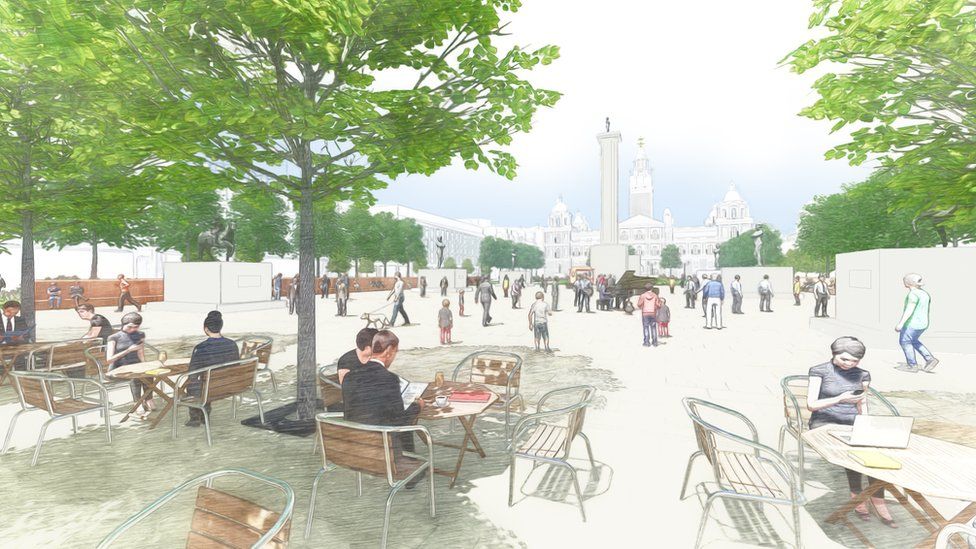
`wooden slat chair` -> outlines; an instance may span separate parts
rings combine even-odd
[[[791,506],[796,547],[801,548],[799,508],[806,503],[798,476],[789,462],[777,451],[760,443],[755,425],[742,414],[714,403],[695,398],[684,398],[682,402],[693,424],[698,448],[689,458],[680,498],[684,499],[692,466],[698,457],[704,456],[711,466],[718,489],[708,493],[700,524],[695,547],[700,547],[712,504],[716,499],[723,498]],[[725,419],[739,421],[747,428],[750,434],[748,438],[727,431],[703,419],[701,414],[703,408]],[[720,448],[719,442],[734,446],[731,450]]]
[[[345,420],[341,412],[327,412],[316,415],[318,435],[322,452],[323,466],[316,475],[313,484],[305,533],[306,540],[310,535],[319,481],[324,473],[339,468],[351,469],[357,473],[358,495],[362,495],[362,474],[385,478],[391,488],[386,501],[381,548],[386,549],[393,498],[406,484],[423,472],[427,471],[427,481],[429,486],[430,516],[435,517],[433,446],[430,434],[426,427],[418,425],[393,427],[365,425]],[[425,439],[427,447],[426,459],[418,455],[406,455],[395,450],[393,438],[397,433],[416,432]]]
[[[451,380],[455,381],[461,381],[493,387],[503,388],[504,392],[493,406],[499,406],[504,408],[506,437],[509,433],[510,417],[510,410],[517,402],[520,412],[525,410],[524,399],[520,392],[520,383],[522,360],[520,356],[514,353],[482,350],[471,354],[460,361],[454,369]]]
[[[591,465],[596,466],[589,439],[582,431],[586,410],[591,403],[596,392],[595,387],[586,385],[556,389],[547,393],[538,402],[536,412],[523,417],[516,424],[513,430],[510,449],[510,479],[508,505],[514,506],[514,489],[517,457],[533,461],[533,469],[540,463],[546,463],[565,468],[570,472],[584,523],[586,518],[582,494],[575,469],[568,461],[576,436],[584,440]],[[561,404],[558,408],[546,407],[546,403],[554,396]],[[568,399],[572,399],[569,404],[563,402]]]
[[[106,428],[107,442],[112,443],[111,430],[110,405],[106,388],[95,380],[67,378],[60,373],[11,371],[21,407],[11,419],[0,455],[6,453],[18,418],[23,413],[35,410],[43,410],[50,416],[41,427],[32,460],[31,465],[36,465],[48,426],[56,420],[67,418],[71,419],[74,434],[78,431],[77,417],[82,414],[95,411],[102,413]],[[93,385],[98,389],[99,400],[92,400],[82,397],[77,397],[76,385]],[[58,387],[66,388],[66,396],[58,396]]]
[[[255,355],[259,360],[259,372],[269,374],[272,385],[273,393],[277,393],[277,383],[273,372],[270,368],[270,360],[273,348],[273,339],[265,336],[249,335],[237,340],[240,348],[240,359],[249,358]]]
[[[175,391],[174,400],[172,435],[174,439],[178,437],[178,407],[196,408],[202,411],[208,445],[212,446],[209,414],[206,409],[206,405],[222,399],[231,398],[233,402],[233,412],[236,419],[238,401],[244,393],[251,393],[256,397],[260,421],[264,423],[263,403],[260,392],[255,389],[258,371],[258,357],[248,358],[195,370],[182,374],[176,379],[175,386],[181,389]],[[201,381],[201,392],[199,396],[186,395],[183,389],[189,378],[199,376]]]
[[[28,363],[31,369],[37,371],[63,371],[74,378],[80,376],[86,361],[84,350],[101,344],[101,340],[97,338],[88,338],[86,339],[69,340],[51,344],[50,346],[32,351],[29,356]]]
[[[327,411],[342,411],[343,398],[341,384],[340,386],[337,370],[337,364],[330,364],[332,365],[323,366],[318,369],[318,377],[320,389],[320,396],[324,406]]]
[[[108,371],[108,364],[106,360],[106,345],[97,345],[84,350],[85,362],[84,378],[96,380],[109,390],[129,386],[130,381],[116,379],[107,375]],[[130,392],[125,392],[126,398],[125,402],[131,401]]]
[[[781,381],[785,422],[780,428],[778,450],[781,454],[785,454],[784,450],[786,433],[796,439],[797,447],[797,469],[799,481],[802,489],[805,464],[805,455],[804,444],[801,436],[803,432],[807,430],[812,412],[807,407],[807,400],[809,377],[804,375],[785,376]],[[869,386],[869,409],[873,415],[877,415],[875,406],[870,405],[876,401],[885,407],[890,414],[897,416],[899,413],[895,406],[883,396],[874,388]]]
[[[290,537],[291,518],[294,507],[294,493],[291,487],[285,482],[243,469],[226,469],[199,476],[185,482],[167,493],[147,507],[131,517],[102,540],[97,547],[103,549],[110,547],[130,528],[152,514],[174,498],[198,485],[197,495],[186,544],[187,549],[285,549]],[[273,510],[251,501],[212,487],[215,479],[229,476],[250,478],[277,489],[284,494],[284,505]],[[136,540],[128,540],[127,546],[136,544]]]

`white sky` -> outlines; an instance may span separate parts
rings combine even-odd
[[[713,203],[720,200],[733,180],[758,221],[771,223],[786,234],[794,231],[799,208],[815,195],[834,192],[843,184],[866,178],[868,167],[851,168],[845,161],[824,161],[823,152],[844,140],[842,134],[829,135],[830,124],[799,117],[797,112],[817,99],[810,86],[815,76],[800,76],[776,65],[785,55],[812,35],[806,27],[812,4],[805,0],[748,0],[741,2],[706,0],[700,2],[605,0],[598,3],[550,0],[527,0],[509,27],[516,43],[534,47],[552,43],[561,47],[561,59],[530,74],[533,84],[565,93],[556,107],[538,113],[533,133],[518,136],[511,148],[521,167],[514,183],[483,170],[475,172],[452,166],[430,177],[402,177],[377,194],[378,202],[400,204],[455,218],[487,217],[497,225],[544,225],[551,207],[560,193],[572,210],[580,209],[595,229],[599,223],[599,151],[595,135],[603,130],[603,119],[609,115],[612,129],[622,133],[620,177],[620,218],[627,217],[627,183],[638,137],[646,138],[655,187],[655,217],[669,206],[679,225],[699,225]]]

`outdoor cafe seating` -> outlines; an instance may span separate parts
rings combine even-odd
[[[129,546],[145,544],[135,539],[120,541],[130,529],[159,511],[168,503],[196,487],[197,493],[185,546],[189,549],[223,548],[240,549],[284,549],[288,543],[295,498],[293,489],[286,482],[254,472],[242,469],[223,469],[195,477],[184,482],[132,516],[106,536],[98,545],[96,549],[106,549],[113,546]],[[213,482],[218,479],[249,480],[256,481],[257,486],[274,488],[283,495],[283,503],[274,507],[259,505],[251,500],[214,487]]]
[[[272,392],[277,393],[278,387],[276,379],[273,371],[270,367],[270,359],[273,349],[273,339],[266,336],[252,335],[248,335],[241,338],[233,340],[239,345],[241,359],[258,356],[259,364],[258,368],[260,373],[268,373],[272,385]]]
[[[792,465],[781,453],[760,443],[756,427],[747,417],[736,411],[702,399],[686,397],[682,401],[687,414],[692,421],[698,448],[689,458],[680,497],[684,500],[693,465],[699,457],[705,457],[712,470],[717,489],[710,491],[705,487],[706,500],[698,531],[695,547],[701,546],[712,506],[717,499],[727,499],[785,506],[791,509],[796,548],[801,547],[800,517],[799,510],[806,502],[797,474]],[[712,422],[719,420],[723,423],[731,421],[748,430],[748,435],[744,436],[725,429]],[[708,413],[708,419],[703,418],[703,411]]]
[[[112,443],[110,411],[107,389],[96,380],[67,378],[62,373],[14,371],[10,373],[19,398],[21,409],[16,412],[11,419],[0,454],[5,454],[9,446],[17,420],[24,413],[41,409],[50,416],[41,426],[31,463],[32,467],[37,464],[47,428],[55,421],[68,418],[72,420],[73,433],[78,433],[78,416],[91,412],[100,412],[104,421],[108,442]],[[78,396],[77,385],[94,385],[98,391],[98,400]]]
[[[461,381],[491,387],[496,387],[504,391],[498,391],[499,398],[494,405],[504,408],[504,419],[507,437],[509,432],[511,408],[517,404],[519,411],[525,411],[524,399],[520,391],[522,359],[518,354],[508,352],[480,350],[467,356],[456,365],[450,379],[455,382]]]
[[[178,437],[179,416],[178,411],[180,407],[199,409],[203,413],[206,438],[209,446],[212,446],[212,440],[208,405],[219,400],[231,398],[233,407],[233,414],[236,419],[238,402],[244,393],[251,393],[256,399],[261,424],[265,421],[261,394],[256,388],[259,358],[253,357],[185,372],[176,378],[173,401],[174,412],[173,417],[172,435],[174,439]],[[191,377],[201,379],[201,391],[199,396],[187,395],[183,389]]]

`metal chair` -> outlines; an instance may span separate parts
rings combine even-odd
[[[698,457],[704,456],[712,467],[715,481],[720,489],[708,493],[700,524],[695,547],[700,547],[711,507],[716,499],[721,498],[791,506],[793,519],[796,548],[801,548],[799,508],[805,504],[805,499],[797,476],[791,464],[777,451],[760,443],[757,431],[753,423],[741,413],[711,402],[695,398],[683,398],[682,403],[693,424],[699,449],[690,456],[686,470],[680,498],[684,499],[692,466]],[[703,419],[700,413],[701,408],[716,412],[725,418],[739,420],[749,429],[750,437],[746,438],[725,430]],[[718,446],[719,439],[751,451],[721,450]]]
[[[499,406],[504,407],[506,436],[509,437],[510,410],[516,401],[519,406],[519,411],[525,411],[524,399],[520,392],[520,381],[522,358],[515,353],[483,350],[470,354],[460,361],[454,369],[451,380],[457,382],[464,368],[468,366],[467,382],[489,386],[504,387],[504,392],[493,406]]]
[[[318,437],[321,442],[323,466],[316,475],[313,484],[305,533],[306,540],[310,534],[319,482],[324,473],[339,468],[349,469],[357,472],[358,496],[362,495],[362,474],[385,478],[391,489],[386,501],[381,547],[385,549],[387,544],[392,503],[395,495],[409,482],[423,472],[427,471],[428,479],[431,517],[435,516],[433,445],[430,433],[425,426],[378,426],[361,424],[345,420],[341,412],[327,412],[316,415]],[[427,443],[427,456],[409,455],[396,451],[391,435],[415,432],[420,434]]]
[[[273,339],[267,336],[249,335],[236,340],[239,344],[240,352],[240,358],[244,359],[256,356],[259,360],[259,372],[269,374],[272,385],[273,391],[275,394],[278,389],[276,379],[274,373],[270,368],[270,359],[273,348]]]
[[[787,433],[796,439],[797,444],[798,478],[802,489],[803,485],[803,479],[805,464],[805,454],[802,433],[807,430],[812,412],[806,407],[809,380],[809,376],[803,375],[793,375],[784,377],[781,382],[782,387],[785,422],[780,428],[779,435],[778,451],[784,455],[785,437]],[[875,389],[869,386],[869,397],[877,400],[893,415],[898,416],[899,412],[893,405]]]
[[[12,416],[0,455],[6,453],[18,418],[23,413],[34,410],[45,410],[51,417],[41,426],[31,464],[36,465],[48,426],[57,419],[71,418],[74,434],[78,431],[77,416],[94,411],[102,413],[105,423],[108,442],[112,442],[111,432],[110,407],[106,388],[95,380],[68,378],[59,373],[12,371],[11,374],[22,408]],[[93,401],[83,397],[76,397],[75,384],[91,384],[97,387],[100,397],[98,401]],[[57,385],[68,385],[68,397],[58,397],[56,391]]]
[[[186,543],[187,548],[217,547],[224,548],[282,548],[286,546],[290,536],[291,517],[294,509],[294,493],[290,485],[280,480],[242,469],[224,469],[198,476],[179,485],[128,519],[104,538],[96,548],[103,549],[110,547],[129,529],[187,490],[198,485],[196,502]],[[227,476],[244,477],[259,481],[263,485],[277,488],[284,496],[284,505],[275,511],[213,487],[213,480]],[[135,544],[135,540],[130,540],[129,545]]]
[[[207,405],[220,399],[231,398],[233,405],[233,415],[236,419],[238,400],[245,391],[251,393],[256,397],[260,421],[264,423],[263,405],[261,395],[255,388],[258,371],[258,357],[248,358],[193,370],[180,375],[174,383],[177,388],[174,392],[172,438],[178,438],[178,411],[181,406],[201,410],[204,418],[204,424],[208,445],[212,447],[212,441],[209,416]],[[200,377],[201,390],[200,395],[185,395],[185,384],[192,377]]]
[[[318,377],[320,389],[320,393],[323,405],[327,411],[341,411],[343,402],[342,389],[338,379],[337,366],[337,362],[329,365],[319,367],[318,372]]]
[[[80,370],[85,364],[84,350],[101,344],[101,340],[97,338],[85,338],[57,342],[43,348],[33,350],[29,353],[27,362],[29,370],[50,372],[61,370],[69,371]]]
[[[966,544],[962,546],[971,549],[976,547],[976,516],[968,522],[964,524],[949,524],[943,527],[938,536],[935,545],[935,549],[951,549],[956,547],[955,542],[953,538],[959,537],[961,541]]]
[[[509,506],[513,506],[514,488],[516,468],[516,457],[533,461],[533,469],[540,463],[547,463],[567,469],[571,474],[581,513],[584,523],[586,519],[582,494],[575,469],[568,461],[574,440],[578,436],[584,440],[591,465],[595,465],[589,439],[582,431],[586,409],[590,404],[596,392],[595,386],[582,385],[553,390],[543,395],[537,405],[535,413],[522,417],[516,424],[513,430],[510,448],[510,465]],[[570,404],[552,409],[546,409],[545,404],[552,397],[564,398],[575,397]]]

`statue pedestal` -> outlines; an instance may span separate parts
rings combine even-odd
[[[271,299],[272,277],[272,265],[267,263],[209,262],[191,262],[187,263],[164,263],[164,301],[150,304],[152,310],[179,312],[207,312],[215,309],[224,312],[252,311],[285,308],[288,302],[284,299],[276,301]]]
[[[450,269],[444,268],[438,269],[420,269],[418,272],[418,285],[420,276],[426,277],[427,287],[427,294],[439,296],[440,286],[440,281],[446,276],[448,280],[449,297],[452,297],[450,292],[455,291],[459,288],[463,288],[467,286],[467,271],[464,269]]]

